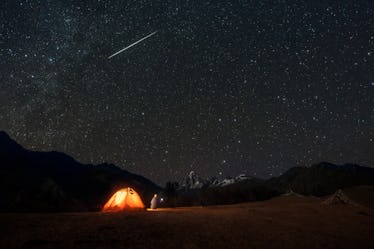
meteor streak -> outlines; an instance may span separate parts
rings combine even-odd
[[[146,39],[156,34],[158,32],[156,31],[146,36],[135,42],[124,48],[113,54],[108,57],[108,59],[110,59],[119,54],[132,47]]]

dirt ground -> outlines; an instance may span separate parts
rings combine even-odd
[[[291,197],[276,198],[268,201],[226,206],[162,209],[154,211],[146,211],[111,213],[70,213],[48,214],[0,214],[0,248],[85,248],[89,249],[104,248],[177,248],[181,249],[196,248],[291,248],[300,249],[317,248],[330,249],[374,248],[374,209],[361,206],[355,207],[343,205],[329,206],[321,204],[321,198]]]

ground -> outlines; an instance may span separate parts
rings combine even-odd
[[[363,206],[336,205],[332,206],[324,205],[320,198],[288,196],[275,198],[268,201],[225,206],[161,209],[154,211],[146,211],[111,213],[79,213],[37,214],[0,214],[0,248],[88,248],[92,249],[101,248],[174,248],[184,249],[193,248],[292,248],[299,249],[318,248],[329,249],[374,248],[374,209]]]

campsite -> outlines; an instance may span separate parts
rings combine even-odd
[[[124,188],[117,191],[107,202],[104,206],[102,211],[105,212],[113,212],[120,211],[127,208],[134,209],[143,209],[146,207],[145,206],[139,195],[136,191],[129,187],[128,188]]]
[[[107,0],[0,0],[0,249],[159,249],[374,249],[374,0],[278,1],[143,0],[139,1]]]
[[[328,249],[343,248],[374,248],[374,239],[372,235],[374,227],[374,209],[362,205],[356,206],[342,203],[331,205],[323,204],[323,198],[288,195],[261,202],[244,203],[233,205],[202,207],[168,208],[162,208],[151,211],[93,212],[79,213],[34,213],[0,214],[1,231],[0,248],[158,248],[290,248],[323,248]]]
[[[296,248],[315,249],[374,248],[374,238],[371,234],[374,230],[374,169],[353,164],[337,165],[324,162],[308,167],[293,167],[280,176],[266,180],[255,178],[240,178],[222,181],[229,185],[205,180],[191,173],[181,184],[171,183],[162,188],[145,178],[109,164],[93,165],[82,164],[65,154],[56,152],[38,152],[25,149],[4,133],[0,133],[0,164],[4,172],[0,176],[0,191],[2,198],[0,205],[0,248],[141,248]],[[157,198],[158,203],[150,209],[153,198]]]

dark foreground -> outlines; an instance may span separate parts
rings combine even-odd
[[[253,248],[300,248],[304,249],[311,248],[337,249],[350,248],[374,248],[374,209],[361,206],[355,207],[344,205],[328,206],[321,204],[321,199],[297,197],[281,197],[269,201],[226,206],[195,208],[161,209],[154,211],[111,213],[75,213],[53,214],[0,214],[0,248],[144,248]]]

